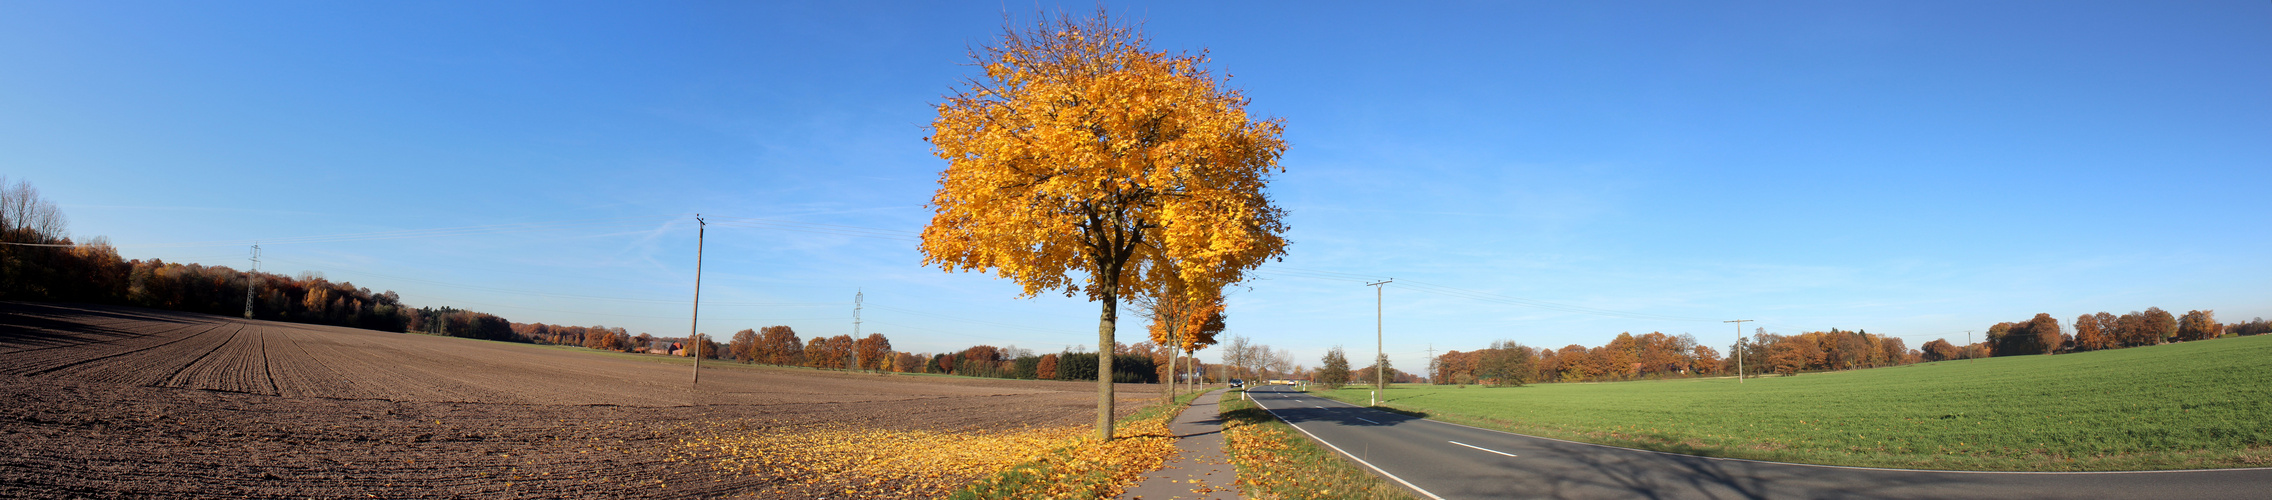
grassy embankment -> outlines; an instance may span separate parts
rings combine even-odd
[[[1511,388],[1400,386],[1391,389],[1384,406],[1441,420],[1532,435],[1678,453],[1804,463],[1924,469],[2065,471],[2211,468],[2272,466],[2272,334],[2096,352],[1941,362],[1875,369],[1752,379],[1695,379],[1606,383],[1560,383]],[[1317,394],[1360,405],[1368,402],[1365,389],[1352,387]]]
[[[1279,420],[1233,391],[1225,395],[1219,406],[1227,452],[1236,466],[1243,498],[1280,499],[1336,499],[1403,500],[1413,498],[1403,487],[1389,482],[1312,441],[1291,426]]]
[[[1113,441],[1099,443],[1085,432],[1079,437],[1062,439],[1039,458],[1014,465],[954,492],[950,498],[959,500],[1049,498],[1083,499],[1090,498],[1112,498],[1135,483],[1144,473],[1159,469],[1174,452],[1174,438],[1166,426],[1203,392],[1179,394],[1171,400],[1150,406],[1116,421]]]

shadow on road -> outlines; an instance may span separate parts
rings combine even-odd
[[[1421,417],[1399,414],[1375,412],[1365,408],[1343,407],[1330,407],[1326,408],[1282,408],[1275,411],[1289,423],[1320,422],[1329,422],[1345,426],[1366,427],[1391,426],[1410,421],[1421,420]]]
[[[1564,498],[1736,499],[1743,498],[1946,498],[1953,494],[1963,497],[1962,490],[1948,487],[1962,485],[1964,478],[1926,472],[1831,468],[1722,459],[1625,449],[1570,442],[1540,440],[1557,461],[1536,473],[1548,487],[1547,497]]]

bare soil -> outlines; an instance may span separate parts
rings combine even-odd
[[[1096,406],[1094,383],[865,374],[705,362],[699,387],[692,387],[686,359],[622,354],[107,306],[0,302],[0,498],[65,498],[479,497],[488,498],[761,496],[787,498],[838,498],[841,488],[763,471],[726,472],[674,450],[687,423],[730,420],[786,426],[843,423],[875,428],[975,431],[1092,423]],[[1122,384],[1115,412],[1124,415],[1157,399],[1157,386]]]

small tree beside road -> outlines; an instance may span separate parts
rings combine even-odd
[[[1350,381],[1350,366],[1342,346],[1335,346],[1326,353],[1321,361],[1321,365],[1316,374],[1315,381],[1319,384],[1329,389],[1337,389],[1346,384]]]

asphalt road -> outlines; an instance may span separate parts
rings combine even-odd
[[[1352,405],[1293,391],[1286,386],[1261,386],[1248,393],[1258,404],[1302,431],[1427,498],[1446,499],[1494,498],[1660,498],[1664,499],[1811,498],[2148,498],[2161,499],[2272,498],[2272,469],[2088,473],[2010,473],[1927,471],[1817,466],[1691,456],[1548,439],[1440,422]]]

